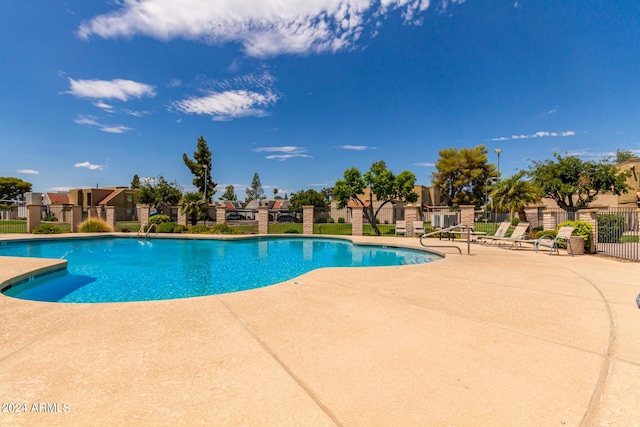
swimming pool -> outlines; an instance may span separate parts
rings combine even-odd
[[[17,298],[44,301],[82,303],[138,301],[184,298],[241,291],[270,285],[288,280],[315,269],[329,267],[387,266],[424,263],[442,258],[435,254],[418,250],[381,246],[357,245],[345,240],[322,238],[307,238],[262,237],[253,239],[225,240],[165,239],[140,240],[133,238],[105,238],[10,242],[0,245],[0,256],[17,256],[64,259],[68,260],[68,269],[23,282],[3,291],[5,295]]]

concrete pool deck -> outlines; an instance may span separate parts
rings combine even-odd
[[[640,265],[600,257],[536,254],[528,247],[512,250],[471,245],[471,257],[444,248],[447,258],[429,264],[359,269],[338,268],[318,270],[274,286],[236,293],[179,300],[132,303],[64,304],[23,301],[0,295],[0,425],[127,425],[430,426],[552,426],[623,426],[640,424],[640,312],[634,299],[640,292]],[[0,283],[29,269],[48,265],[49,261],[18,258],[0,258]],[[362,238],[353,241],[419,246],[417,238]]]

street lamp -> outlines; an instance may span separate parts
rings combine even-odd
[[[497,148],[494,150],[497,155],[498,160],[497,164],[498,180],[500,177],[500,155],[502,151],[502,149],[501,148]]]
[[[207,191],[208,171],[208,166],[205,164],[203,167],[205,174],[204,181],[205,179],[204,188],[204,200],[206,205],[206,209],[204,223],[205,227],[207,224],[207,219],[209,212],[209,207],[207,195]]]

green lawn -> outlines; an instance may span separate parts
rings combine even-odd
[[[0,233],[27,233],[27,224],[26,220],[0,220]]]

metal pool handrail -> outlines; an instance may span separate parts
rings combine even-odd
[[[437,247],[454,248],[458,250],[462,255],[462,250],[457,246],[451,245],[447,246],[433,245],[427,245],[423,242],[423,238],[438,234],[455,230],[466,231],[467,250],[467,254],[470,255],[470,244],[471,240],[470,237],[473,232],[473,227],[461,224],[441,229],[425,234],[420,237],[420,244],[424,247]]]

